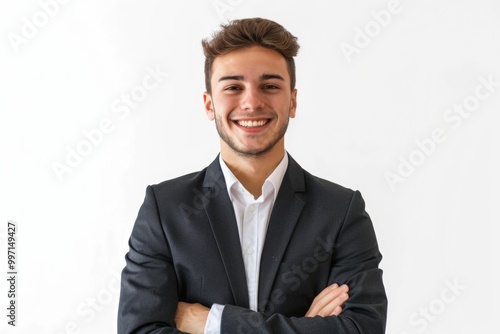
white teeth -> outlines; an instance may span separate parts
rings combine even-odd
[[[249,128],[254,127],[259,127],[264,125],[269,121],[265,120],[258,120],[254,121],[248,120],[242,120],[236,122],[241,126]]]

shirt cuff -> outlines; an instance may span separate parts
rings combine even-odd
[[[222,313],[224,309],[224,305],[217,304],[213,304],[210,310],[209,314],[207,318],[206,325],[204,330],[204,334],[220,334],[221,329],[221,325]]]

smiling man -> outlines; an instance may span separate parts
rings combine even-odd
[[[206,114],[215,124],[220,137],[221,153],[207,169],[148,187],[129,242],[130,249],[126,256],[127,264],[123,271],[118,318],[118,333],[365,333],[376,334],[385,332],[387,301],[382,281],[382,272],[378,267],[381,258],[372,224],[360,193],[316,177],[303,170],[285,150],[284,138],[290,118],[295,116],[297,105],[294,58],[299,48],[295,37],[275,22],[258,18],[231,21],[209,41],[204,41],[206,91],[203,96]]]

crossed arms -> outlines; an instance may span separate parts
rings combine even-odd
[[[273,305],[273,292],[280,292],[272,313],[265,310],[252,311],[235,301],[224,275],[211,280],[210,277],[224,273],[224,266],[216,261],[207,264],[205,260],[220,257],[215,240],[208,237],[212,232],[205,216],[201,214],[175,224],[169,223],[177,219],[172,208],[162,209],[157,203],[173,203],[174,209],[182,199],[166,198],[158,190],[148,187],[145,201],[141,208],[129,242],[130,250],[126,257],[127,265],[123,271],[118,320],[118,334],[143,333],[161,333],[202,332],[209,309],[213,303],[225,305],[221,321],[221,333],[333,333],[346,334],[359,333],[382,334],[385,330],[387,302],[382,282],[382,273],[378,266],[381,259],[371,221],[364,209],[364,203],[359,192],[352,192],[346,214],[341,218],[338,230],[333,232],[332,247],[327,253],[321,255],[325,260],[309,269],[307,278],[287,269],[284,261],[281,265],[270,298]],[[287,253],[293,253],[292,259],[305,250],[314,248],[314,243],[306,244],[310,237],[292,237],[287,247]],[[310,233],[310,227],[298,222],[293,233],[299,235]],[[310,213],[312,222],[317,217]]]
[[[325,288],[319,295],[315,297],[311,306],[305,315],[305,317],[313,317],[318,316],[322,317],[331,316],[338,316],[342,311],[342,305],[348,298],[348,293],[349,289],[347,285],[340,286],[336,283]],[[210,309],[198,303],[192,303],[179,302],[175,317],[176,328],[184,332],[196,334],[200,333],[203,334],[205,328],[208,315]]]

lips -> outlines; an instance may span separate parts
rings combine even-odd
[[[238,125],[247,128],[254,128],[261,127],[267,124],[270,121],[267,119],[263,119],[259,120],[241,120],[235,121]]]

